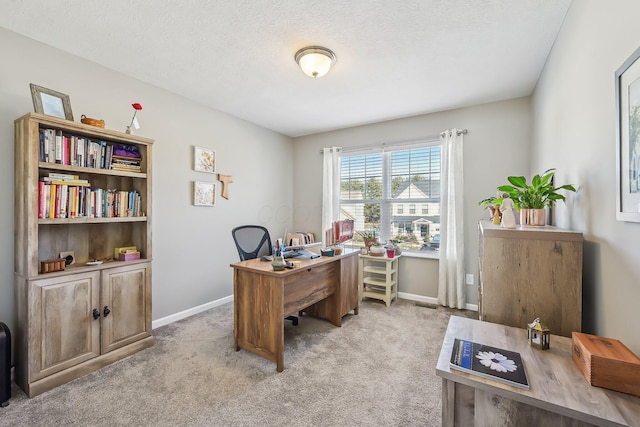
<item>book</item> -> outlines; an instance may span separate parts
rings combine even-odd
[[[449,366],[452,368],[488,379],[495,380],[513,386],[527,390],[530,388],[522,359],[519,353],[469,341],[467,340],[455,339]]]

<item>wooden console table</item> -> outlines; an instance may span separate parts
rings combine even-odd
[[[543,351],[532,348],[527,343],[526,330],[497,324],[459,317],[451,316],[437,364],[436,373],[443,378],[442,391],[442,426],[596,426],[640,426],[640,398],[590,385],[580,372],[571,357],[571,338],[551,335],[550,350]],[[455,337],[521,353],[531,390],[524,390],[474,375],[450,369],[449,364]]]
[[[270,263],[256,259],[230,264],[234,269],[234,349],[238,351],[243,348],[277,363],[277,372],[282,372],[284,368],[284,321],[286,316],[295,314],[302,310],[306,313],[328,320],[335,326],[341,326],[342,317],[352,310],[357,316],[359,305],[357,283],[359,251],[345,250],[344,254],[333,257],[322,257],[311,260],[300,260],[300,267],[274,272]]]

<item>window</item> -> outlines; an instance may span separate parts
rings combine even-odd
[[[380,242],[394,241],[405,251],[438,250],[437,245],[430,244],[435,236],[439,236],[440,212],[440,191],[441,149],[439,143],[434,141],[417,144],[381,148],[379,152],[358,153],[354,151],[343,153],[341,158],[340,181],[340,219],[353,219],[356,231],[377,231]],[[355,238],[354,243],[358,245],[362,244],[362,239]],[[420,205],[420,213],[417,215],[416,205]],[[409,205],[407,215],[404,209],[404,205]]]

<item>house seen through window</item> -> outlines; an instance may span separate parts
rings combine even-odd
[[[398,245],[405,251],[435,251],[439,250],[440,234],[440,195],[441,147],[438,142],[427,142],[409,146],[385,147],[378,152],[357,153],[356,151],[344,152],[341,157],[340,176],[340,219],[353,219],[355,231],[375,232],[381,243],[393,242]],[[363,245],[363,238],[357,234],[352,243],[357,246]]]

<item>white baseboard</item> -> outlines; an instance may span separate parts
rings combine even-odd
[[[432,297],[428,297],[419,295],[406,293],[402,292],[398,292],[398,297],[404,299],[420,302],[432,304],[439,305],[437,298]],[[478,304],[465,304],[465,309],[467,310],[478,311]]]
[[[229,295],[229,296],[207,303],[155,320],[152,323],[152,329],[154,329],[194,315],[215,307],[225,304],[229,302],[233,301],[233,295]],[[397,297],[404,299],[420,302],[438,305],[439,304],[437,298],[399,292]],[[477,304],[466,304],[464,309],[478,311],[478,308]]]
[[[152,321],[152,330],[157,328],[194,315],[215,307],[222,305],[229,302],[233,301],[233,295],[229,295],[229,296],[207,303],[176,313],[172,315],[168,316]]]

